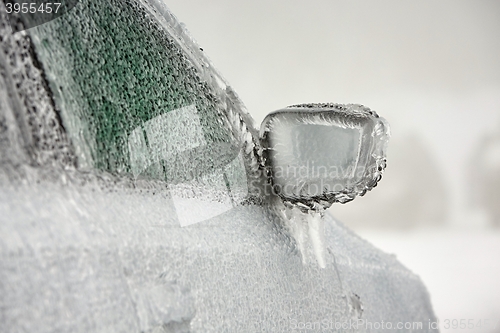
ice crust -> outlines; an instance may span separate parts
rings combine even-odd
[[[247,173],[251,167],[256,168],[253,153],[252,125],[242,104],[232,90],[212,67],[210,63],[161,1],[112,1],[100,2],[84,1],[68,13],[55,20],[26,31],[12,31],[4,11],[0,12],[2,33],[0,62],[5,82],[3,116],[12,119],[8,127],[5,119],[5,140],[11,140],[2,147],[12,147],[16,139],[18,150],[4,155],[9,159],[24,159],[28,164],[42,166],[49,164],[64,168],[76,168],[82,171],[108,173],[128,178],[132,186],[158,181],[168,183],[183,225],[195,223],[215,215],[202,207],[208,203],[219,207],[218,214],[228,210],[246,198],[249,192]],[[19,162],[10,161],[2,170],[9,179],[20,172]],[[21,87],[8,92],[9,86]],[[27,152],[20,147],[30,147]]]
[[[274,193],[278,195],[283,202],[274,199],[275,210],[284,218],[289,230],[299,245],[304,261],[307,257],[306,247],[308,238],[320,267],[325,267],[324,253],[325,247],[323,234],[324,222],[322,218],[325,209],[335,202],[345,203],[351,201],[358,195],[363,195],[378,184],[386,165],[386,148],[389,137],[389,127],[386,121],[368,108],[361,105],[324,103],[296,105],[270,113],[263,121],[260,131],[263,161]]]
[[[347,229],[329,215],[325,216],[326,267],[322,269],[313,261],[303,264],[294,238],[289,235],[279,218],[266,206],[240,206],[205,222],[183,228],[179,225],[172,200],[166,193],[149,193],[137,190],[101,189],[96,185],[79,186],[41,183],[37,185],[15,187],[3,186],[0,191],[0,282],[0,305],[3,331],[50,332],[57,330],[63,332],[149,332],[158,329],[169,332],[253,332],[266,330],[289,333],[294,322],[348,321],[357,317],[373,322],[424,322],[422,332],[432,331],[425,326],[429,319],[434,320],[428,294],[419,278],[399,264],[394,256],[382,253]]]
[[[296,105],[270,113],[264,120],[261,126],[260,133],[265,165],[269,170],[274,189],[283,200],[293,203],[299,203],[314,208],[316,203],[325,209],[335,202],[346,203],[372,189],[381,178],[386,165],[386,148],[390,133],[388,123],[373,111],[361,105],[350,104],[346,105],[329,103]]]
[[[242,103],[161,1],[81,1],[74,9],[55,20],[29,30],[12,31],[0,2],[0,332],[23,332],[291,332],[294,322],[344,323],[357,318],[372,322],[422,322],[425,333],[427,320],[435,320],[427,293],[419,278],[400,265],[393,256],[381,253],[327,214],[323,217],[285,212],[285,220],[268,197],[258,196],[264,182],[258,175],[260,168],[258,134]]]

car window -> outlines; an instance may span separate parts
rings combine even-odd
[[[65,15],[30,30],[37,54],[42,64],[65,128],[73,142],[79,169],[95,169],[139,179],[154,179],[168,182],[172,195],[179,194],[179,199],[207,197],[203,189],[211,193],[217,203],[222,203],[221,212],[242,200],[248,192],[246,174],[239,136],[233,132],[225,113],[229,102],[226,92],[206,78],[218,75],[208,64],[197,62],[189,53],[189,48],[160,23],[156,9],[136,1],[82,1]]]

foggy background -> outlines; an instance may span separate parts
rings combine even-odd
[[[258,125],[267,113],[289,105],[311,102],[358,103],[370,107],[390,122],[392,135],[388,153],[388,166],[382,181],[376,189],[346,205],[333,205],[331,211],[338,219],[387,252],[395,253],[405,265],[421,276],[427,286],[443,332],[500,332],[500,324],[467,329],[443,330],[444,319],[472,319],[477,323],[488,319],[493,324],[500,318],[500,0],[436,0],[432,1],[382,0],[373,1],[225,0],[165,0],[172,11],[186,26],[208,56],[242,99]]]

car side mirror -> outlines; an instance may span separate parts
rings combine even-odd
[[[390,134],[388,123],[368,108],[361,105],[351,104],[305,104],[291,106],[271,113],[264,119],[260,131],[260,138],[263,151],[263,160],[274,192],[284,201],[305,209],[327,208],[334,202],[346,203],[352,200],[358,195],[362,196],[377,185],[386,166],[386,148]]]

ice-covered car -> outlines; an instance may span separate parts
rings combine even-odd
[[[336,331],[376,332],[389,331],[432,331],[435,319],[426,289],[418,277],[391,256],[372,247],[323,210],[333,202],[346,202],[376,186],[385,165],[383,154],[386,133],[385,124],[373,111],[357,105],[317,104],[296,106],[270,114],[259,133],[242,103],[161,0],[65,1],[67,7],[56,17],[25,15],[20,1],[0,0],[0,332],[247,332]],[[341,165],[344,177],[333,177],[326,171],[300,173],[306,160]],[[278,174],[293,164],[299,174]],[[318,143],[314,149],[303,143]]]

